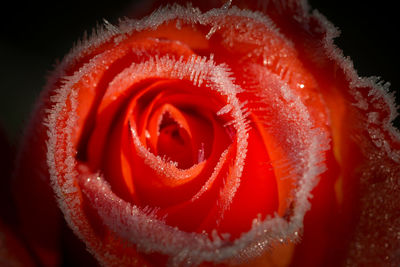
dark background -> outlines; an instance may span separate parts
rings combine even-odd
[[[0,13],[0,123],[14,144],[20,135],[23,124],[27,119],[34,102],[45,82],[45,77],[52,69],[57,59],[61,59],[69,50],[75,41],[80,38],[85,30],[89,31],[104,18],[115,23],[116,19],[135,7],[135,2],[116,0],[109,3],[98,1],[71,1],[61,0],[48,3],[33,1],[26,3],[15,1],[8,6],[2,5]],[[336,42],[346,55],[352,58],[356,68],[361,76],[380,76],[383,80],[391,82],[391,89],[396,91],[399,99],[400,84],[397,66],[399,43],[395,40],[399,34],[397,22],[399,15],[395,5],[396,1],[378,1],[374,4],[368,4],[364,1],[336,0],[309,0],[311,6],[317,9],[338,27],[342,31],[342,35]]]

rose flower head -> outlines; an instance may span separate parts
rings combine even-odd
[[[76,265],[84,258],[106,266],[395,266],[400,263],[399,164],[400,134],[391,124],[396,115],[396,107],[386,85],[374,78],[359,78],[351,63],[332,42],[339,32],[320,13],[312,11],[304,0],[261,1],[237,1],[169,4],[140,19],[122,19],[115,25],[108,22],[77,44],[55,69],[41,95],[20,147],[13,183],[13,191],[19,222],[17,231],[36,262],[44,266],[58,266],[70,255]],[[74,239],[63,227],[63,219],[78,239]],[[85,255],[79,247],[83,244],[91,255]]]

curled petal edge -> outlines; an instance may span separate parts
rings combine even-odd
[[[72,144],[73,132],[77,118],[76,110],[78,105],[76,98],[78,93],[74,88],[74,83],[81,78],[84,72],[78,72],[67,80],[52,98],[53,106],[48,112],[48,151],[47,156],[51,180],[60,207],[69,225],[86,244],[88,248],[101,263],[113,265],[135,263],[141,259],[136,250],[148,252],[160,252],[171,256],[171,263],[175,265],[184,262],[200,263],[204,261],[220,262],[235,261],[243,261],[260,255],[274,243],[297,240],[304,216],[310,205],[308,200],[311,191],[318,182],[318,175],[324,171],[324,151],[329,148],[327,136],[312,124],[307,110],[296,96],[291,94],[288,88],[283,88],[281,94],[287,97],[286,101],[295,103],[298,108],[299,120],[302,124],[303,134],[311,138],[298,153],[299,162],[304,163],[296,170],[300,173],[299,185],[295,193],[295,201],[293,214],[288,221],[277,215],[273,217],[268,216],[265,220],[254,219],[252,229],[231,243],[215,234],[211,240],[201,234],[187,233],[169,227],[152,217],[114,196],[101,177],[92,177],[84,182],[80,181],[75,158],[75,149]],[[213,23],[211,19],[223,10],[212,10],[208,13],[200,14],[198,10],[175,6],[155,13],[139,22],[125,22],[121,28],[125,32],[139,31],[149,26],[154,27],[176,17],[187,20],[196,19],[198,23],[207,24]],[[102,206],[97,203],[91,203],[100,208],[99,214],[103,221],[113,232],[108,236],[109,240],[100,240],[89,224],[83,210],[84,206],[82,192],[93,201],[103,196],[103,201],[110,204]],[[205,65],[211,69],[209,76],[210,82],[221,81],[225,87],[237,87],[232,78],[225,74],[224,79],[215,79],[223,73],[224,66],[214,65],[209,59]],[[104,38],[122,33],[115,28],[109,28],[98,40],[88,42],[86,46],[98,46]],[[265,20],[261,15],[232,8],[228,12],[241,14]],[[110,215],[116,215],[109,209],[112,205],[120,209],[119,222],[109,221]],[[236,122],[242,129],[238,128],[238,133],[244,136],[238,139],[246,143],[246,134],[244,122]],[[153,235],[150,226],[161,229],[162,235]],[[83,45],[80,50],[72,53],[73,57],[79,57],[79,53],[86,53]],[[131,238],[131,247],[117,240],[126,240],[127,236]],[[119,257],[121,251],[129,250],[130,257]],[[228,195],[233,197],[235,189],[239,184],[239,180]],[[127,221],[131,221],[135,227],[125,228]],[[161,64],[169,59],[159,59],[154,66]],[[193,63],[204,66],[204,60]],[[64,62],[68,62],[72,59],[69,55]],[[232,107],[241,107],[240,103],[236,103]],[[140,232],[148,236],[143,240]],[[162,67],[167,68],[174,64],[168,64]],[[97,194],[108,190],[107,194]],[[241,168],[239,163],[238,176]],[[61,121],[63,128],[59,127]],[[241,153],[243,158],[246,153]],[[164,237],[159,241],[159,236]]]

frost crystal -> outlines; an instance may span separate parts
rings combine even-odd
[[[289,46],[294,45],[282,35],[268,17],[259,13],[230,7],[230,2],[222,8],[201,13],[199,9],[176,5],[155,11],[152,15],[141,20],[125,20],[117,27],[105,21],[105,28],[99,28],[93,37],[80,43],[64,60],[57,70],[54,80],[64,75],[66,67],[93,53],[93,57],[71,76],[64,78],[63,84],[51,99],[53,106],[48,112],[48,150],[47,157],[52,182],[60,206],[68,223],[77,235],[86,242],[88,249],[102,262],[113,262],[118,265],[120,254],[112,248],[105,246],[97,236],[84,215],[82,191],[96,210],[102,221],[112,232],[112,241],[129,240],[126,245],[147,253],[157,252],[171,256],[168,263],[173,266],[184,265],[196,265],[206,261],[218,263],[240,262],[261,255],[275,243],[298,240],[305,214],[310,208],[310,192],[318,182],[318,177],[325,169],[325,152],[329,147],[329,138],[313,121],[308,109],[296,92],[287,84],[296,74],[289,71],[284,65],[277,62],[275,72],[266,69],[275,59],[267,44],[272,41],[262,34],[267,28]],[[122,70],[107,86],[115,91],[124,90],[124,85],[131,85],[152,77],[190,81],[195,87],[205,86],[226,99],[226,105],[216,112],[217,117],[229,114],[233,119],[225,126],[231,138],[237,140],[236,155],[231,168],[234,179],[230,179],[221,192],[219,205],[223,213],[227,211],[240,185],[240,180],[246,160],[248,145],[249,116],[253,113],[259,113],[264,127],[268,129],[287,157],[270,163],[275,172],[285,173],[278,178],[297,185],[287,196],[288,204],[281,209],[293,208],[292,213],[288,218],[277,214],[264,218],[254,218],[252,229],[231,242],[225,233],[214,232],[210,237],[200,233],[189,233],[167,225],[162,218],[156,218],[154,210],[142,209],[118,197],[100,174],[84,177],[78,173],[74,147],[75,125],[79,122],[77,96],[82,88],[89,90],[97,85],[90,74],[105,74],[109,65],[127,51],[122,50],[116,55],[106,50],[96,55],[96,48],[112,39],[117,45],[134,34],[151,29],[155,29],[172,21],[179,30],[188,25],[200,25],[209,29],[206,39],[212,39],[217,32],[222,35],[227,48],[238,42],[260,47],[249,53],[249,57],[259,59],[259,63],[251,64],[246,75],[254,81],[254,87],[264,89],[256,91],[256,98],[248,102],[239,101],[244,91],[231,75],[231,69],[225,64],[217,63],[213,57],[192,56],[188,58],[169,56],[148,56],[145,49],[132,49],[134,54],[140,58]],[[386,155],[398,163],[400,159],[400,153],[389,145],[385,139],[388,135],[391,140],[399,140],[399,133],[389,124],[396,114],[392,99],[384,92],[385,86],[369,79],[359,80],[351,65],[329,42],[336,33],[330,25],[325,25],[328,33],[324,45],[330,57],[341,62],[351,84],[351,93],[354,99],[353,105],[369,112],[366,122],[372,144],[379,148],[379,152],[370,156],[375,160]],[[179,169],[176,164],[153,154],[142,145],[135,124],[132,120],[130,124],[130,132],[137,153],[152,169],[169,179],[179,180],[190,177],[190,171]],[[215,179],[232,148],[228,147],[222,154],[209,179],[193,197],[193,202],[204,194]],[[380,184],[380,192],[387,190],[390,184],[395,184],[396,173],[388,171],[388,176],[394,178]],[[380,118],[377,110],[389,103],[390,110],[389,118]],[[367,98],[356,89],[361,87],[373,87]],[[289,57],[291,52],[283,49],[276,51],[282,58]],[[204,148],[198,151],[198,166],[204,161]],[[389,205],[371,190],[370,195],[375,196],[384,206]],[[374,215],[378,212],[364,200],[364,204]],[[239,26],[231,22],[231,18],[242,18]],[[362,177],[367,185],[371,178],[369,172]],[[353,255],[361,257],[360,250],[355,246]],[[314,17],[326,24],[325,20],[315,12]],[[300,81],[296,87],[303,89],[305,85]],[[378,172],[385,172],[385,162],[381,161],[383,168]],[[386,221],[391,219],[387,216],[378,218]],[[359,233],[357,240],[363,240]],[[130,262],[136,265],[134,257]],[[395,214],[392,210],[386,214]],[[393,229],[392,235],[399,229]],[[96,62],[103,62],[100,67]],[[147,131],[146,138],[151,137]],[[389,247],[390,242],[383,245]]]
[[[68,80],[53,98],[54,107],[49,113],[49,146],[48,159],[53,183],[59,202],[68,222],[78,236],[84,239],[94,234],[88,225],[83,222],[78,207],[82,198],[76,196],[78,189],[74,188],[78,183],[106,225],[118,236],[135,244],[139,250],[146,252],[159,252],[171,256],[170,264],[177,265],[183,262],[196,265],[204,261],[218,262],[239,261],[259,255],[273,243],[288,239],[296,240],[305,213],[309,208],[308,195],[316,183],[316,178],[323,170],[323,152],[327,147],[326,137],[315,129],[303,104],[284,84],[275,84],[272,88],[281,88],[277,91],[266,91],[260,98],[276,102],[270,104],[282,111],[281,95],[284,102],[293,102],[294,110],[287,113],[278,112],[276,120],[277,131],[285,147],[290,148],[290,157],[293,162],[302,162],[288,175],[298,181],[299,187],[294,193],[294,212],[289,222],[279,216],[267,217],[264,221],[256,220],[251,230],[232,242],[215,236],[210,239],[202,234],[187,233],[167,225],[161,220],[118,198],[103,179],[85,179],[80,181],[75,170],[74,150],[70,139],[73,134],[73,124],[76,117],[74,108],[77,104],[73,97],[76,93],[73,89],[75,84],[82,80],[89,82],[85,75],[99,68],[89,62]],[[230,113],[233,118],[231,125],[236,129],[237,150],[232,172],[234,176],[221,192],[220,201],[222,213],[227,210],[239,186],[247,151],[248,125],[246,118],[249,111],[245,111],[245,104],[238,101],[237,94],[243,91],[235,82],[226,66],[217,64],[211,59],[193,56],[187,60],[156,56],[140,63],[135,62],[116,76],[110,84],[133,84],[149,77],[149,72],[154,77],[183,79],[191,81],[195,87],[203,84],[227,98],[227,105],[219,111],[218,115]],[[149,28],[155,28],[168,21],[179,18],[180,26],[186,23],[198,23],[219,30],[217,25],[223,23],[219,16],[222,11],[225,15],[249,18],[248,23],[243,27],[276,28],[268,18],[260,14],[237,9],[236,7],[212,10],[202,15],[198,10],[175,6],[157,12],[141,21],[125,21],[117,28],[108,23],[101,37],[95,37],[76,48],[64,62],[77,60],[94,47],[118,34],[123,38],[127,34]],[[137,135],[133,122],[130,128],[134,142],[140,156],[154,169],[171,179],[185,179],[182,171],[174,164],[154,155],[144,148]],[[86,244],[99,260],[114,256],[107,248],[99,249],[102,241],[97,243]],[[227,40],[241,37],[240,41],[260,44],[267,41],[258,36],[234,35],[227,35]],[[215,177],[228,152],[225,150],[211,177],[193,199],[200,197]],[[55,156],[60,153],[67,153],[57,157],[65,158],[66,169],[60,170],[57,166],[60,162],[55,160]],[[104,55],[100,54],[90,61],[96,62],[101,58],[112,60],[116,55],[107,55],[107,50]],[[67,124],[60,128],[57,123],[60,114],[68,117]],[[65,136],[65,152],[56,149],[61,136]],[[73,104],[70,112],[66,114],[61,112],[64,104],[69,101]],[[269,73],[272,81],[279,82]],[[203,157],[199,151],[199,162]],[[288,132],[288,128],[297,130]],[[103,255],[100,251],[108,251]]]

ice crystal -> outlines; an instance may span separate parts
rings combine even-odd
[[[91,238],[87,247],[100,261],[119,260],[116,252],[101,243],[82,214],[82,199],[79,194],[81,189],[96,209],[102,221],[118,238],[131,242],[142,252],[158,252],[170,256],[169,265],[195,265],[205,261],[218,262],[241,261],[260,255],[274,243],[298,239],[305,214],[310,207],[309,199],[311,191],[318,181],[318,177],[325,169],[323,152],[329,148],[329,139],[313,122],[307,108],[296,93],[286,84],[294,75],[277,62],[275,74],[255,63],[249,70],[248,76],[254,76],[257,86],[266,89],[257,93],[258,111],[264,112],[266,107],[272,108],[263,120],[265,127],[269,129],[288,156],[287,160],[270,162],[274,169],[289,169],[286,179],[296,182],[296,189],[292,193],[293,213],[289,219],[274,215],[263,219],[255,218],[251,229],[232,242],[220,233],[213,234],[211,238],[201,233],[188,233],[167,225],[162,219],[155,217],[153,212],[141,209],[121,199],[115,194],[102,176],[98,174],[92,177],[79,177],[73,144],[75,124],[81,119],[77,114],[79,90],[90,90],[98,84],[92,78],[91,73],[101,74],[107,71],[109,63],[122,56],[122,49],[118,55],[106,51],[96,54],[73,75],[65,78],[63,84],[51,99],[53,106],[48,112],[48,151],[47,156],[51,179],[58,201],[68,223],[77,235],[84,240]],[[188,25],[204,25],[210,30],[206,37],[210,40],[217,32],[224,36],[227,47],[236,42],[258,45],[263,49],[252,51],[251,57],[259,58],[260,65],[267,65],[274,60],[269,54],[266,37],[261,33],[267,29],[273,32],[287,44],[292,45],[267,16],[260,13],[227,6],[204,13],[195,8],[175,5],[157,11],[142,20],[124,20],[117,27],[105,21],[105,27],[99,27],[90,39],[85,39],[76,46],[57,69],[51,82],[64,75],[67,66],[94,52],[97,47],[111,40],[120,43],[134,33],[157,28],[164,23],[175,22],[178,29]],[[205,86],[226,97],[227,103],[216,115],[230,114],[233,119],[230,126],[236,131],[230,137],[237,140],[236,156],[232,169],[233,177],[220,193],[222,213],[227,210],[239,186],[243,167],[246,162],[248,131],[248,113],[257,111],[249,106],[255,103],[242,103],[237,96],[244,91],[236,82],[227,66],[215,63],[212,57],[193,56],[187,59],[164,56],[148,57],[145,50],[138,49],[134,52],[143,58],[141,62],[134,62],[110,81],[109,88],[119,85],[122,91],[123,87],[151,77],[170,78],[190,81],[195,87]],[[386,86],[370,79],[359,79],[350,62],[331,43],[337,32],[319,13],[312,14],[327,31],[324,42],[325,50],[329,57],[339,62],[349,81],[355,106],[369,112],[366,122],[371,140],[370,148],[378,149],[377,153],[371,154],[371,161],[376,161],[386,155],[398,163],[400,159],[400,153],[389,145],[386,140],[399,140],[399,133],[391,125],[396,110],[391,97],[386,94]],[[391,198],[382,198],[382,194],[389,192],[392,185],[397,191],[399,187],[395,180],[396,175],[390,165],[386,174],[389,178],[377,185],[375,190],[364,189],[368,193],[363,201],[364,211],[372,213],[378,220],[387,222],[395,211],[387,200],[396,201],[396,195],[390,194]],[[132,121],[131,132],[137,152],[151,168],[171,179],[185,179],[190,172],[180,170],[175,164],[153,154],[142,145]],[[349,264],[358,262],[363,252],[374,253],[372,248],[357,245],[375,239],[374,232],[366,235],[360,229],[352,246],[353,251],[348,260]],[[192,200],[199,198],[213,181],[229,152],[229,148],[223,152],[212,175]],[[371,183],[371,172],[385,172],[385,161],[381,160],[381,170],[366,170],[361,182],[365,186]],[[382,244],[386,249],[393,245],[392,237],[400,231],[394,226]],[[387,213],[381,213],[368,203],[368,199],[378,199]],[[366,218],[367,214],[362,214],[361,223],[367,229],[372,229],[377,225]],[[388,118],[378,118],[377,111],[383,107],[390,107]],[[243,21],[239,28],[229,20],[236,17]],[[204,157],[204,152],[199,151],[199,165]],[[278,51],[281,57],[287,56],[289,51]],[[367,94],[358,88],[372,88]],[[243,30],[243,34],[232,34],[237,29]],[[298,83],[299,88],[304,88],[304,83]],[[396,257],[391,255],[378,255],[384,257]],[[103,65],[95,64],[103,60]]]

